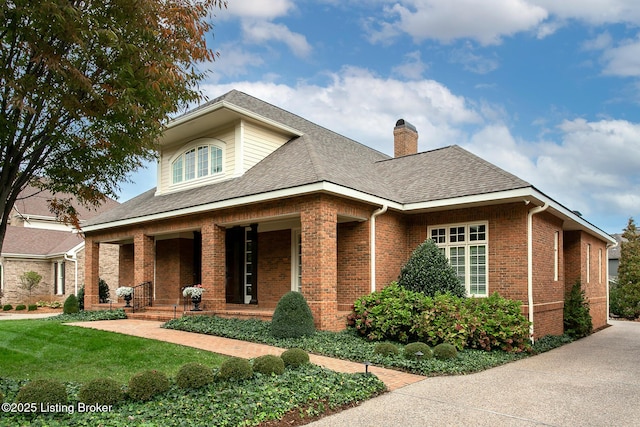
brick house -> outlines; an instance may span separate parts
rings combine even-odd
[[[11,212],[0,258],[0,288],[3,292],[3,303],[19,304],[40,301],[62,301],[72,294],[76,294],[84,284],[84,239],[73,228],[58,221],[50,211],[48,201],[54,197],[51,193],[28,186],[20,195]],[[100,275],[112,288],[111,295],[116,296],[114,292],[118,285],[118,256],[117,249],[106,246],[101,249],[101,260]],[[28,301],[28,292],[20,287],[20,275],[33,270],[42,276],[41,282],[31,293],[32,301]],[[81,223],[118,205],[117,201],[109,200],[95,211],[77,207]]]
[[[151,305],[184,307],[181,292],[184,285],[201,284],[205,288],[202,303],[205,312],[235,316],[269,316],[284,292],[298,289],[308,301],[319,329],[336,330],[345,327],[345,317],[355,299],[394,281],[413,250],[427,238],[432,238],[442,247],[470,295],[480,297],[495,293],[521,301],[535,326],[535,336],[563,333],[562,311],[565,291],[580,278],[589,296],[595,328],[607,324],[606,252],[611,237],[528,183],[455,145],[417,154],[418,133],[412,125],[400,119],[393,130],[394,154],[393,158],[244,93],[232,91],[172,121],[159,142],[158,186],[85,224],[87,297],[96,304],[99,250],[104,245],[118,245],[120,256],[120,280],[121,285],[151,284]]]

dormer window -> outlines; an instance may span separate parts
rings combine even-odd
[[[187,181],[208,177],[222,173],[223,169],[223,151],[220,146],[211,144],[203,145],[200,144],[187,150],[174,159],[172,163],[172,184],[178,184]]]

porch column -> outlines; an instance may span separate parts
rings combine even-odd
[[[100,243],[95,241],[90,237],[85,237],[85,288],[84,303],[86,308],[90,309],[93,304],[99,304],[99,261]]]
[[[301,212],[302,268],[302,278],[301,291],[309,305],[314,316],[316,327],[323,330],[339,330],[344,328],[338,317],[337,290],[337,210],[325,197],[319,197],[314,201],[308,204]]]
[[[226,289],[226,280],[225,247],[226,233],[224,228],[218,226],[212,222],[203,225],[201,232],[202,234],[202,278],[201,283],[205,291],[202,296],[203,310],[224,310],[226,301],[225,295]]]
[[[154,275],[154,260],[155,256],[154,239],[152,236],[148,236],[142,233],[137,233],[134,237],[134,281],[133,286],[139,285],[145,282],[149,282],[153,283]]]

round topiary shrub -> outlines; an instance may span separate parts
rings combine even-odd
[[[3,307],[3,311],[9,311],[13,309],[13,306],[10,304],[5,304]]]
[[[26,309],[26,305],[22,304],[18,304],[15,309],[17,311],[22,311]]]
[[[27,310],[30,311],[36,311],[38,308],[39,307],[35,304],[29,304]]]
[[[406,345],[404,349],[404,355],[405,359],[413,360],[417,360],[419,355],[415,354],[419,352],[423,354],[418,358],[422,359],[430,359],[433,355],[431,348],[427,344],[420,342],[415,342]]]
[[[179,387],[185,389],[197,389],[214,382],[214,374],[212,369],[202,363],[194,362],[188,363],[181,366],[176,376],[176,382]]]
[[[43,404],[47,405],[66,404],[68,399],[66,387],[63,383],[57,380],[49,379],[40,379],[38,380],[34,380],[21,387],[16,397],[16,403],[36,403],[38,407]]]
[[[433,352],[434,357],[440,360],[452,359],[457,357],[457,350],[455,346],[451,344],[445,343],[441,343],[434,347]]]
[[[309,363],[309,356],[307,352],[301,349],[297,348],[292,348],[283,352],[280,356],[286,366],[295,368],[307,363]]]
[[[273,315],[271,325],[271,332],[274,337],[279,338],[297,338],[307,335],[311,335],[315,332],[315,328],[311,311],[306,301],[300,292],[290,291],[283,296],[279,301]]]
[[[376,344],[374,349],[374,353],[377,354],[384,356],[391,356],[399,354],[399,351],[397,346],[392,343],[386,342],[381,342]]]
[[[239,380],[248,379],[253,376],[253,370],[251,365],[249,361],[245,359],[236,357],[231,358],[227,359],[221,364],[218,374],[218,378],[225,380],[234,379]]]
[[[129,380],[128,387],[128,394],[133,400],[144,401],[149,400],[154,396],[165,392],[169,389],[170,385],[168,378],[164,373],[156,370],[148,370],[135,375]]]
[[[86,383],[79,389],[78,396],[79,401],[89,405],[93,405],[97,404],[102,405],[114,405],[123,400],[124,394],[121,384],[112,379],[106,378],[97,378]]]
[[[451,266],[445,255],[442,253],[433,240],[428,239],[417,247],[406,264],[402,267],[398,283],[401,286],[411,291],[420,292],[432,297],[438,294],[450,293],[455,296],[465,297],[466,293],[465,286],[459,280],[455,271]]]
[[[77,297],[73,294],[70,294],[66,299],[63,306],[63,313],[65,314],[69,314],[78,313],[79,311],[79,305]]]
[[[259,372],[263,374],[268,375],[274,374],[279,375],[283,374],[285,369],[285,365],[283,360],[280,357],[272,355],[264,355],[256,358],[253,362],[253,368],[254,372]]]

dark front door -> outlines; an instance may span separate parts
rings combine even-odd
[[[250,227],[235,227],[226,230],[226,302],[238,304],[257,303],[257,258],[258,254],[257,247],[257,224],[254,224]]]

